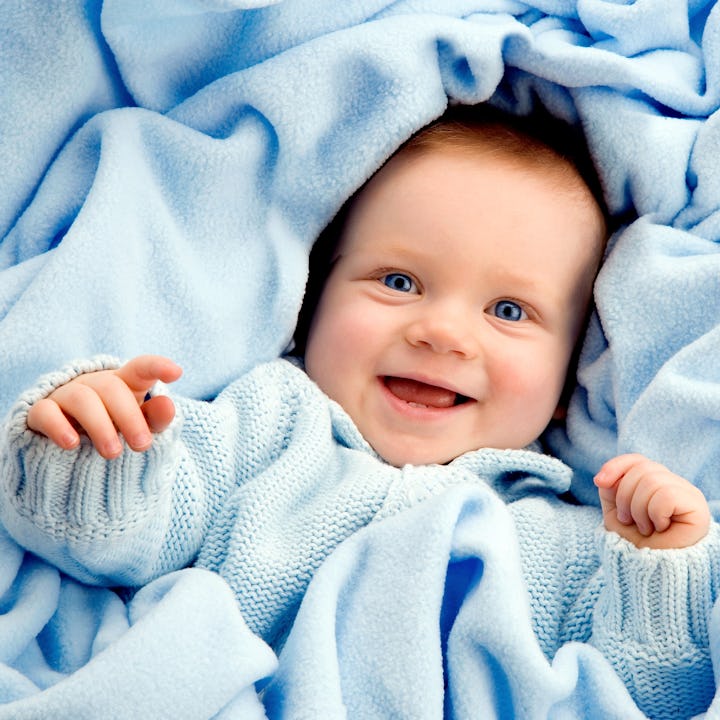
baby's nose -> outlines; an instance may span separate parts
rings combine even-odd
[[[467,311],[447,308],[438,308],[435,310],[424,312],[413,322],[407,328],[407,339],[410,344],[416,347],[425,347],[441,354],[453,353],[466,358],[475,358],[481,349],[476,325]]]

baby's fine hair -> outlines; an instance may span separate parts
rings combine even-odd
[[[518,166],[548,171],[548,176],[557,179],[559,190],[571,192],[583,189],[583,185],[589,190],[603,215],[607,216],[602,190],[581,129],[555,117],[540,107],[527,116],[519,116],[504,112],[487,103],[475,106],[455,106],[410,137],[394,154],[421,154],[441,149],[454,148],[467,153],[482,153],[489,157],[500,155],[507,162],[516,162]],[[309,277],[295,332],[293,354],[302,358],[313,316],[325,282],[332,268],[334,252],[342,233],[350,209],[362,186],[346,202],[315,242],[309,258]]]
[[[607,215],[602,189],[581,128],[556,118],[540,107],[527,116],[509,114],[487,104],[475,106],[458,106],[450,109],[438,119],[421,129],[400,147],[396,153],[422,153],[444,148],[455,148],[462,152],[502,157],[505,161],[515,162],[517,166],[550,171],[565,188],[577,187],[577,176],[590,192],[603,213]]]

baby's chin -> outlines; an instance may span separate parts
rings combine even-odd
[[[460,456],[477,449],[473,447],[465,449],[437,449],[429,448],[426,443],[420,443],[416,446],[392,447],[383,447],[387,444],[381,441],[376,444],[371,444],[376,453],[388,464],[399,468],[409,465],[419,466],[426,465],[445,465]]]
[[[482,449],[492,449],[503,450],[524,449],[533,442],[532,438],[527,443],[520,445],[516,441],[505,444],[497,443],[472,444],[462,448],[433,448],[426,442],[407,444],[402,447],[394,446],[388,447],[388,443],[381,440],[375,444],[370,441],[370,444],[383,461],[390,465],[401,468],[407,465],[421,466],[426,465],[446,465],[461,456]]]

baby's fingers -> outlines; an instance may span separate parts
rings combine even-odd
[[[666,485],[653,494],[648,504],[648,514],[658,532],[666,530],[672,525],[693,525],[698,527],[701,533],[699,537],[703,535],[709,526],[711,516],[707,502],[701,490],[685,480],[678,478],[678,482],[673,485]]]
[[[617,456],[605,462],[593,480],[599,488],[609,488],[616,484],[620,478],[621,478],[634,467],[646,461],[645,457],[639,454],[633,453],[628,453]]]
[[[168,427],[174,418],[175,414],[175,407],[173,402],[169,397],[160,395],[152,398],[143,403],[141,408],[149,429],[154,433],[161,433]]]
[[[142,355],[129,361],[115,372],[138,397],[152,388],[158,380],[167,384],[176,381],[182,374],[182,369],[170,359],[156,355]]]
[[[609,509],[613,509],[619,522],[625,525],[630,525],[634,523],[644,530],[649,530],[649,521],[643,501],[643,493],[638,494],[638,487],[647,473],[657,465],[640,454],[625,454],[616,457],[605,463],[594,479],[599,489],[601,501],[605,512]],[[645,503],[648,498],[646,493],[644,497]]]
[[[666,487],[656,484],[652,477],[641,476],[634,486],[632,495],[628,499],[630,516],[640,534],[646,537],[656,531],[661,532],[667,529],[672,512],[668,515],[665,509],[665,499],[672,496],[672,491],[668,492]],[[653,512],[651,512],[651,504],[654,500]]]
[[[670,526],[679,509],[676,496],[677,493],[676,488],[665,486],[657,489],[648,499],[646,509],[648,520],[656,532],[665,532]],[[642,534],[649,535],[649,531]]]
[[[152,443],[152,435],[144,414],[138,403],[134,392],[116,372],[89,374],[87,380],[103,405],[106,418],[99,418],[100,410],[93,409],[91,417],[83,418],[74,415],[88,434],[98,450],[105,457],[113,457],[121,452],[118,430],[122,435],[131,449],[141,452],[148,449]],[[102,450],[98,443],[102,444],[108,442],[107,453]],[[94,429],[88,425],[96,420],[103,420],[96,424]],[[107,426],[106,419],[110,421],[112,428],[112,434]]]
[[[48,398],[44,398],[32,405],[28,413],[27,420],[28,427],[35,432],[44,435],[61,448],[67,450],[71,450],[79,444],[80,438],[78,433],[56,402]]]
[[[59,388],[52,395],[49,401],[54,403],[65,416],[74,420],[76,425],[84,431],[90,439],[98,452],[107,459],[117,457],[122,449],[117,430],[107,407],[95,388],[80,382],[71,382]],[[135,405],[133,395],[129,394],[131,399]]]

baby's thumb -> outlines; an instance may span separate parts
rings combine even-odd
[[[142,411],[151,432],[156,433],[161,433],[171,424],[175,414],[175,407],[171,398],[163,395],[158,395],[144,402],[142,406]]]

